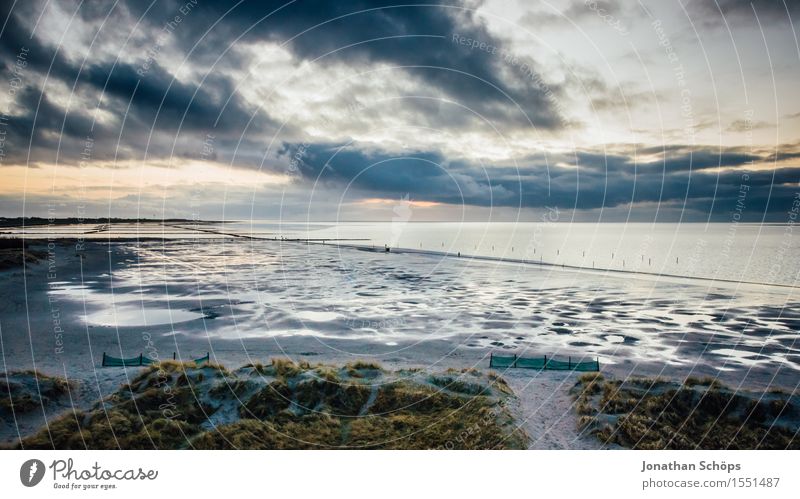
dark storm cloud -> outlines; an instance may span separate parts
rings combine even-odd
[[[123,63],[64,68],[62,75],[70,86],[74,83],[84,91],[90,87],[94,106],[114,111],[118,121],[113,124],[95,123],[88,113],[95,109],[79,110],[74,109],[67,110],[51,101],[46,94],[31,86],[25,87],[19,94],[17,105],[24,112],[8,117],[14,133],[11,150],[26,151],[29,138],[34,149],[43,149],[55,145],[46,136],[63,134],[63,139],[77,138],[82,140],[88,137],[113,139],[122,134],[123,143],[142,144],[152,133],[155,137],[153,153],[157,156],[169,153],[168,145],[159,151],[159,139],[174,139],[179,128],[188,133],[209,132],[217,136],[232,135],[236,136],[246,129],[251,133],[261,132],[273,125],[272,121],[262,113],[247,109],[242,101],[234,93],[229,81],[223,80],[200,87],[175,80],[173,76],[156,64],[151,68],[146,78],[139,78],[135,67]],[[115,142],[106,143],[107,151],[98,150],[97,153],[109,158],[117,152]],[[63,140],[63,147],[70,147]]]
[[[44,160],[55,161],[61,146],[61,153],[76,155],[80,153],[79,148],[83,148],[86,138],[92,136],[92,117],[77,112],[65,113],[63,109],[53,103],[37,89],[27,87],[20,90],[17,102],[27,112],[6,118],[6,138],[7,150],[5,162],[26,162],[29,156],[34,162]]]
[[[41,71],[49,71],[58,74],[70,67],[63,54],[53,47],[41,42],[37,36],[32,36],[29,20],[35,20],[39,15],[35,2],[19,2],[13,4],[14,10],[12,11],[12,2],[0,2],[0,22],[3,30],[0,36],[0,54],[4,68],[4,75],[7,75],[22,47],[28,49],[26,60],[28,67]]]
[[[298,166],[302,174],[307,178],[325,181],[349,181],[354,179],[363,187],[379,190],[404,191],[425,189],[427,180],[438,178],[444,173],[444,158],[437,152],[416,152],[405,155],[389,155],[379,152],[372,153],[342,146],[326,144],[313,144],[305,149]],[[297,150],[296,146],[286,145],[281,152],[288,156],[294,156]]]
[[[725,219],[737,206],[741,192],[746,191],[744,213],[749,220],[778,217],[791,206],[793,198],[800,190],[800,167],[789,167],[766,171],[730,170],[708,173],[702,168],[690,170],[680,157],[665,163],[677,165],[668,176],[658,168],[633,168],[634,159],[623,155],[605,156],[601,154],[581,153],[581,160],[598,164],[607,162],[614,168],[564,168],[552,165],[555,158],[550,158],[548,169],[543,161],[527,161],[517,166],[480,165],[461,161],[448,161],[437,153],[424,151],[394,155],[378,151],[363,151],[356,148],[329,144],[312,144],[307,146],[298,163],[299,170],[306,179],[331,189],[348,189],[365,196],[396,198],[409,194],[414,200],[466,205],[538,208],[547,207],[586,210],[624,206],[630,203],[660,203],[671,206],[703,207],[717,219]],[[748,164],[751,157],[737,153],[709,155],[703,151],[694,153],[707,168],[719,166],[720,161],[729,165]],[[281,153],[289,157],[297,153],[299,146],[286,145]]]
[[[174,130],[180,127],[190,130],[220,130],[243,130],[255,109],[249,111],[242,100],[233,92],[233,85],[228,79],[209,80],[201,87],[181,82],[155,62],[144,78],[137,74],[138,67],[118,63],[113,67],[109,64],[91,66],[82,71],[78,79],[79,83],[87,84],[125,103],[129,102],[133,117],[143,125],[154,126],[158,129]],[[251,126],[262,131],[270,122],[262,115],[257,115]]]
[[[489,119],[516,126],[558,127],[562,123],[553,102],[561,90],[558,86],[543,88],[533,81],[534,72],[509,71],[499,56],[453,43],[455,34],[497,47],[504,46],[468,9],[478,4],[411,6],[396,6],[391,1],[305,2],[243,2],[227,1],[196,3],[173,0],[161,2],[92,2],[88,5],[68,1],[59,5],[71,15],[74,11],[93,31],[104,22],[100,35],[107,36],[114,30],[126,35],[138,21],[138,30],[152,34],[153,43],[168,22],[180,14],[181,23],[166,39],[169,46],[187,58],[187,64],[209,64],[233,44],[266,41],[284,43],[299,59],[314,59],[336,50],[319,63],[334,61],[360,66],[383,63],[406,67],[401,69],[420,81],[435,96],[441,93]],[[28,108],[11,118],[15,132],[9,139],[9,161],[21,160],[23,156],[42,161],[53,160],[57,154],[61,162],[78,161],[73,153],[82,150],[82,144],[61,141],[60,151],[52,150],[54,136],[61,133],[61,124],[85,120],[94,105],[114,116],[113,123],[90,123],[93,137],[110,139],[96,143],[95,159],[115,157],[122,160],[142,151],[146,143],[148,157],[192,156],[192,145],[173,151],[172,143],[187,144],[186,134],[211,132],[220,139],[235,139],[246,132],[243,143],[231,140],[239,158],[251,158],[245,165],[257,164],[266,132],[277,128],[267,111],[246,103],[235,90],[235,82],[219,71],[209,74],[201,86],[178,80],[158,59],[148,60],[147,48],[128,46],[128,51],[141,52],[136,63],[69,57],[70,46],[55,47],[32,30],[46,4],[31,2],[15,6],[13,12],[5,2],[0,13],[7,22],[0,40],[0,57],[7,73],[21,47],[26,47],[30,55],[27,62],[31,92],[44,87],[43,106]],[[63,109],[47,96],[53,82],[61,82],[90,104],[87,109]],[[234,59],[246,66],[236,51],[226,52],[224,60]],[[450,125],[463,126],[471,121],[461,117]],[[174,136],[180,126],[184,137]]]
[[[209,132],[216,137],[237,139],[244,134],[242,147],[259,144],[261,140],[250,143],[250,137],[273,128],[274,123],[266,113],[247,104],[234,90],[234,81],[217,74],[210,74],[201,86],[180,81],[156,61],[150,61],[147,66],[130,64],[120,61],[98,62],[67,59],[62,49],[42,42],[38,36],[32,36],[26,20],[37,19],[31,3],[11,12],[4,3],[2,14],[7,21],[0,40],[0,53],[4,67],[3,76],[8,77],[20,50],[26,50],[23,86],[18,93],[15,106],[21,111],[8,116],[9,129],[7,162],[20,161],[30,156],[35,161],[53,161],[58,153],[60,161],[67,163],[78,161],[74,153],[83,149],[83,141],[89,136],[97,140],[92,159],[129,158],[134,151],[143,152],[143,145],[149,145],[149,157],[192,154],[172,150],[172,141],[183,142],[176,134],[179,129],[198,138]],[[49,99],[45,76],[50,85],[58,81],[74,90],[72,101],[74,107],[84,95],[91,105],[86,109],[65,109]],[[112,123],[94,122],[88,114],[96,109],[110,112],[115,118]],[[95,5],[92,12],[105,15],[104,11]],[[58,136],[64,134],[58,151]],[[81,141],[70,143],[71,138]]]
[[[700,147],[672,146],[661,148],[655,147],[641,148],[636,153],[624,154],[606,154],[602,152],[592,152],[584,151],[578,152],[566,161],[589,171],[606,172],[610,174],[621,173],[660,173],[669,174],[677,172],[684,172],[727,167],[736,167],[770,159],[765,156],[741,151],[735,148],[730,148],[723,150]],[[639,158],[637,162],[637,155],[648,155],[655,154],[662,156],[660,160],[644,162]]]
[[[390,0],[355,0],[331,2],[280,1],[241,2],[229,0],[212,2],[196,7],[188,23],[174,33],[184,51],[194,50],[194,56],[207,61],[221,54],[238,37],[238,44],[265,41],[284,43],[299,58],[311,60],[323,57],[321,64],[334,61],[358,65],[384,63],[399,66],[430,88],[440,92],[491,119],[523,125],[530,124],[547,128],[557,128],[561,122],[558,111],[542,85],[534,82],[533,73],[508,71],[500,55],[454,43],[454,34],[496,47],[503,47],[503,41],[492,35],[472,11],[480,3],[425,2],[424,6],[402,5]],[[183,2],[162,2],[151,8],[146,2],[128,2],[127,7],[134,18],[142,18],[158,28],[179,9]],[[556,84],[547,89],[555,96],[560,90]]]

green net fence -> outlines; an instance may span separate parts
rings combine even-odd
[[[102,365],[104,367],[118,367],[141,366],[146,366],[158,363],[159,361],[147,357],[142,354],[136,357],[128,358],[118,358],[110,356],[103,352]],[[197,365],[209,362],[210,358],[210,353],[205,356],[192,361]],[[173,354],[173,360],[177,357]]]
[[[592,372],[600,370],[599,365],[599,360],[584,361],[574,360],[570,357],[566,360],[558,360],[544,356],[540,358],[521,357],[516,355],[508,356],[501,356],[492,354],[490,358],[490,368],[520,368],[546,370],[567,370]]]

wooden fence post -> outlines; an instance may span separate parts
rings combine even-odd
[[[144,354],[140,353],[139,360],[139,366],[142,366],[143,364],[143,355]]]
[[[105,367],[106,365],[106,354],[107,353],[103,352],[102,362],[102,366]]]

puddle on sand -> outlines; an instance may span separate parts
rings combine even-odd
[[[295,313],[295,317],[299,318],[302,321],[327,322],[335,320],[341,317],[342,315],[334,312],[318,311],[299,311]]]
[[[131,327],[152,326],[184,322],[201,318],[204,314],[178,309],[133,307],[129,306],[120,306],[115,308],[102,310],[85,316],[84,320],[88,323],[93,325],[119,327]]]
[[[522,272],[517,267],[409,255],[397,256],[324,247],[315,248],[315,259],[309,259],[307,249],[275,248],[272,243],[251,241],[246,244],[202,245],[174,242],[169,248],[170,260],[166,260],[161,243],[143,243],[114,250],[136,252],[137,265],[122,265],[114,270],[111,289],[103,276],[89,276],[99,284],[52,282],[50,292],[66,300],[83,301],[90,305],[87,323],[111,326],[136,326],[181,323],[181,334],[228,339],[312,336],[316,338],[377,342],[388,346],[429,340],[448,341],[474,348],[531,351],[602,358],[601,364],[636,362],[661,364],[682,368],[698,362],[722,370],[759,370],[769,377],[779,368],[800,371],[800,356],[797,345],[799,319],[790,314],[797,305],[796,295],[774,289],[737,289],[736,295],[710,293],[705,286],[579,273],[542,271],[532,268]],[[186,322],[202,318],[196,304],[200,299],[220,316],[205,328],[189,327],[203,324]],[[197,270],[188,274],[183,267],[172,265],[173,258],[191,263]],[[344,278],[340,268],[361,278]]]
[[[82,316],[83,321],[90,325],[116,327],[132,327],[153,326],[186,322],[204,317],[204,314],[177,308],[170,309],[159,306],[150,307],[141,305],[141,288],[127,293],[101,293],[87,285],[96,281],[86,281],[82,284],[75,284],[64,281],[50,283],[48,294],[60,297],[97,305],[103,307],[98,311]],[[117,303],[117,306],[109,306],[110,303]]]

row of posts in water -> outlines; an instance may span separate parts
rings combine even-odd
[[[647,260],[648,266],[652,266],[652,258],[648,256]],[[385,244],[384,247],[386,252],[390,252],[391,248],[390,246]],[[611,260],[615,260],[616,253],[612,251],[611,256]],[[675,265],[679,264],[679,257],[675,256]],[[539,257],[540,263],[543,262],[543,257],[540,252]],[[584,249],[582,252],[582,257],[585,258],[586,256],[586,252]],[[622,259],[622,267],[625,268],[625,259]],[[641,255],[641,261],[644,262],[645,255]],[[560,249],[557,249],[557,255],[555,256],[560,256]],[[511,253],[514,253],[514,246],[511,246]],[[595,259],[592,262],[592,267],[595,268]],[[493,244],[491,247],[493,252],[495,251],[495,247]],[[461,251],[457,252],[457,256],[461,257]],[[533,254],[536,255],[536,248],[533,248]],[[422,249],[422,243],[420,243],[418,248]],[[445,247],[444,242],[442,242],[442,247]],[[474,248],[477,252],[477,244]],[[399,249],[399,245],[395,247]]]

